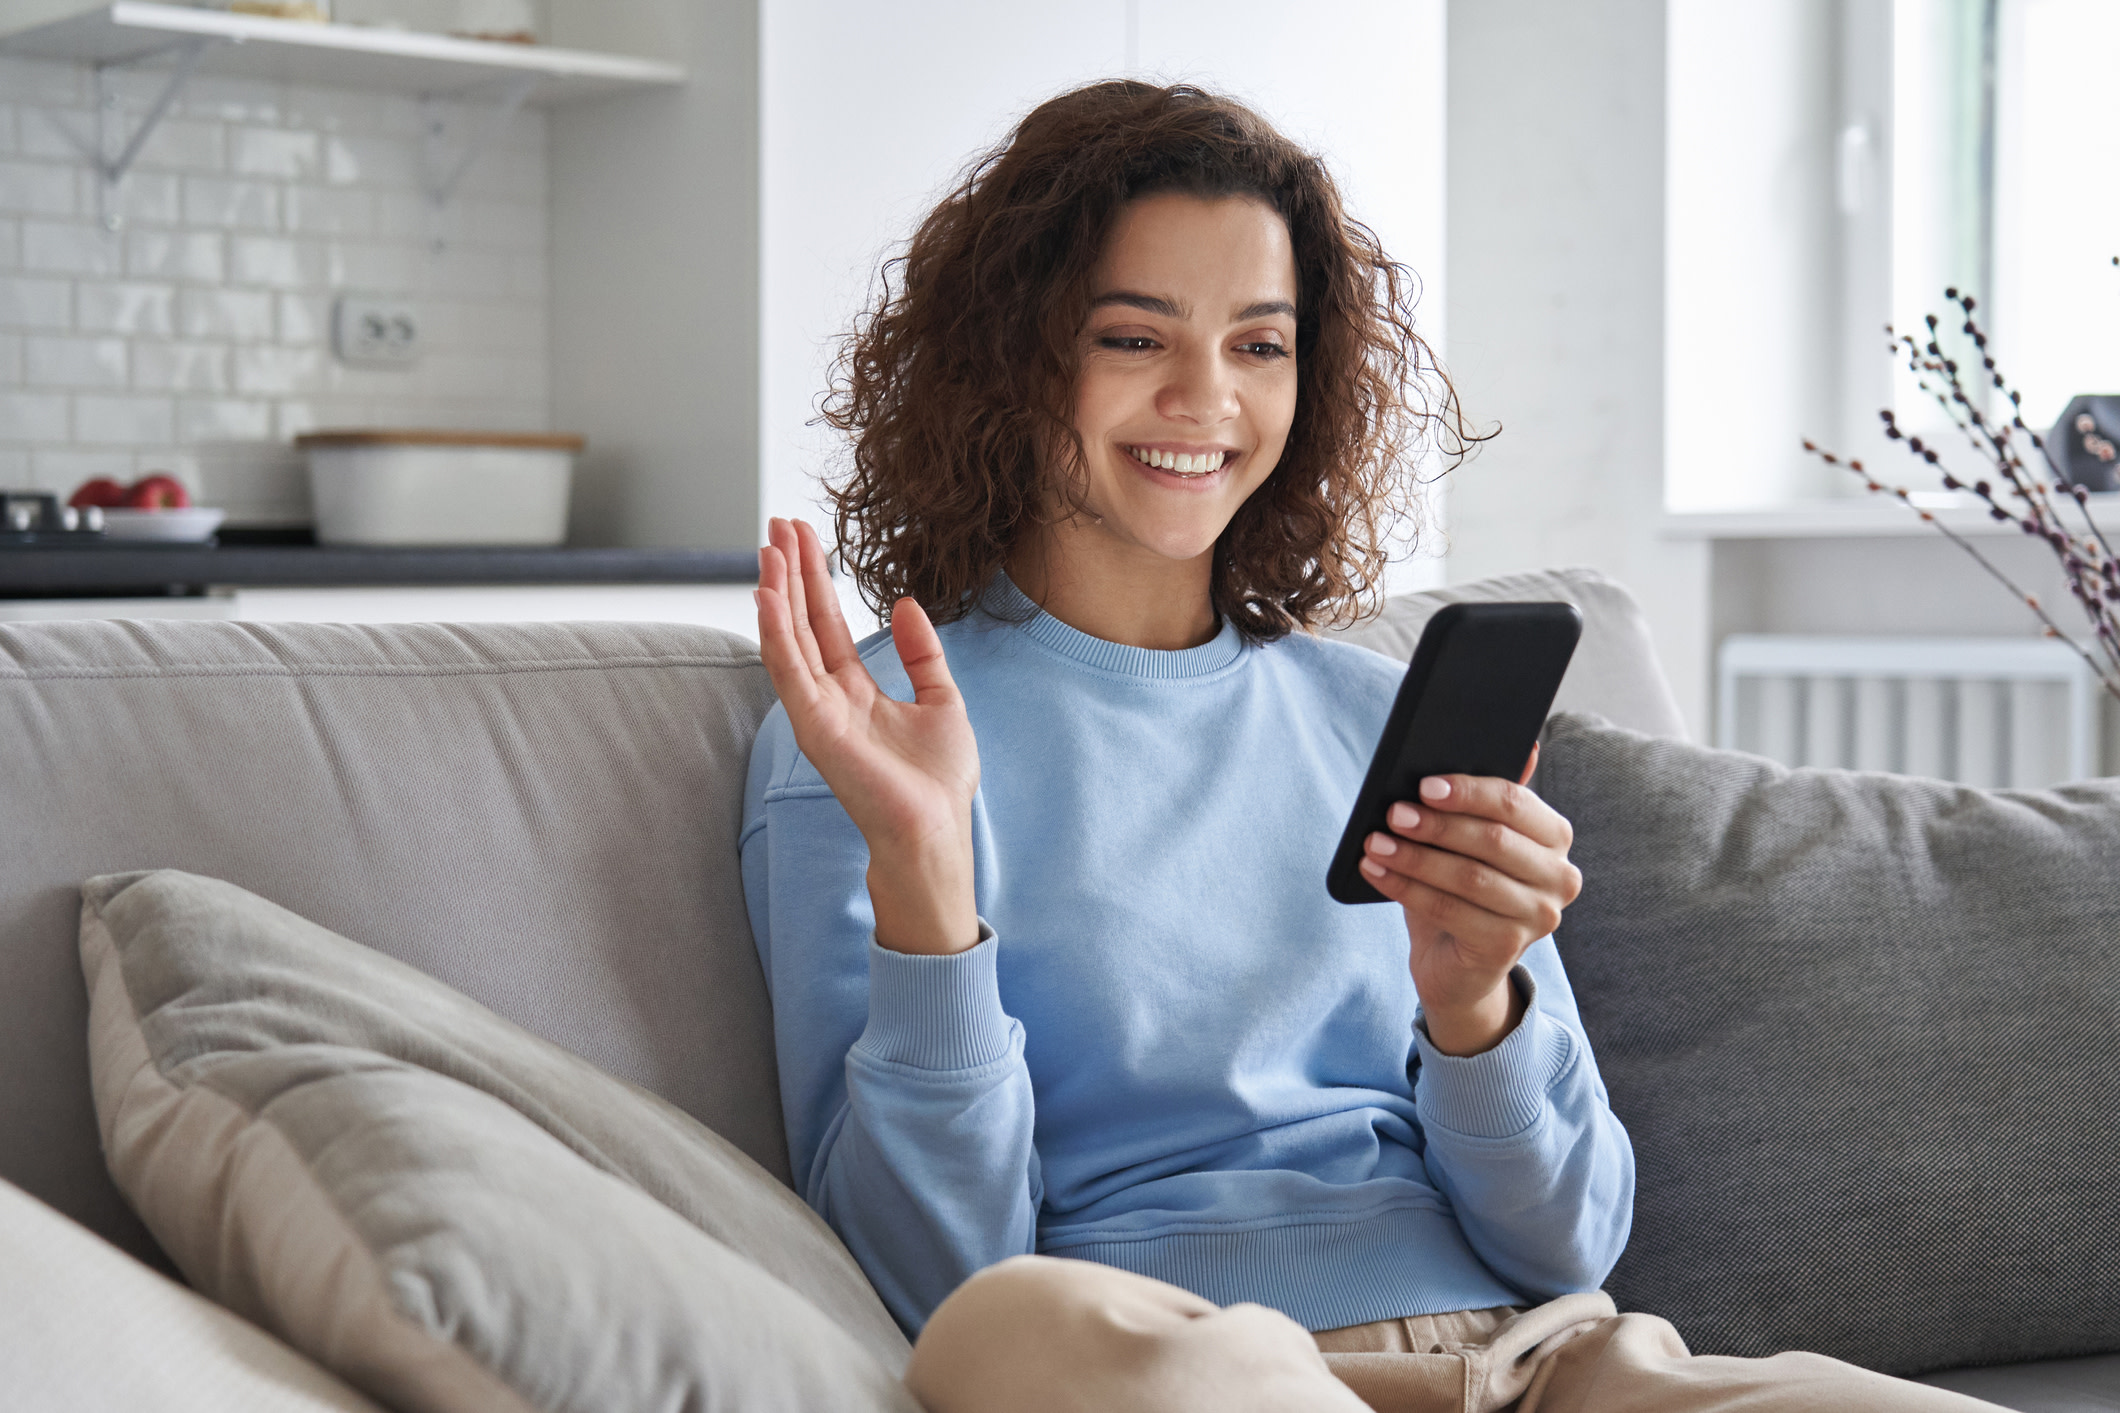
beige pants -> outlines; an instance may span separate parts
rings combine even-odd
[[[1994,1406],[1949,1392],[1890,1378],[1818,1355],[1786,1352],[1764,1360],[1689,1355],[1673,1327],[1658,1317],[1619,1314],[1603,1293],[1565,1297],[1520,1313],[1507,1308],[1398,1319],[1311,1335],[1280,1313],[1253,1304],[1221,1308],[1174,1286],[1094,1263],[1028,1256],[1000,1263],[970,1280],[937,1310],[916,1345],[904,1382],[931,1413],[1387,1413],[1709,1413],[1843,1413],[1974,1413]]]

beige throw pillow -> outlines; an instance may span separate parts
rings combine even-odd
[[[780,1182],[681,1111],[497,1017],[439,982],[224,882],[168,870],[93,878],[84,885],[80,952],[90,991],[91,1072],[106,1154],[117,1183],[195,1288],[270,1329],[379,1399],[413,1413],[467,1410],[789,1409],[916,1411],[899,1381],[908,1345],[834,1234]]]
[[[377,1406],[330,1373],[267,1334],[150,1268],[8,1183],[0,1182],[0,1399],[11,1413],[77,1413],[81,1410],[154,1409],[159,1413],[381,1413]]]

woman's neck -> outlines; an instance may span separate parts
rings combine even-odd
[[[1211,601],[1212,550],[1192,560],[1170,560],[1130,547],[1098,542],[1097,537],[1071,534],[1064,523],[1028,540],[1011,557],[1006,569],[1017,587],[1045,611],[1069,627],[1104,641],[1149,649],[1177,650],[1200,646],[1216,637],[1221,623]]]

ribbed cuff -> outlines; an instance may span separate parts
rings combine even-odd
[[[1011,1023],[1000,1002],[996,968],[998,948],[993,929],[981,918],[978,944],[969,950],[945,956],[907,955],[870,944],[870,989],[868,1023],[856,1047],[875,1060],[933,1070],[971,1069],[1004,1057],[1011,1047]]]
[[[1536,1007],[1536,985],[1527,969],[1519,964],[1512,972],[1512,982],[1524,992],[1526,1003],[1522,1020],[1498,1045],[1475,1056],[1459,1057],[1445,1055],[1430,1042],[1423,1017],[1417,1015],[1413,1034],[1421,1063],[1416,1085],[1417,1111],[1424,1122],[1473,1137],[1508,1138],[1529,1129],[1545,1111],[1550,1088],[1569,1062],[1574,1042],[1569,1030]]]

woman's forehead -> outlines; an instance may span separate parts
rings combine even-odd
[[[1118,214],[1092,279],[1092,299],[1099,304],[1128,304],[1179,318],[1225,318],[1266,317],[1284,307],[1292,313],[1298,292],[1292,246],[1286,224],[1273,208],[1249,195],[1207,198],[1175,193],[1161,193],[1134,200]]]

